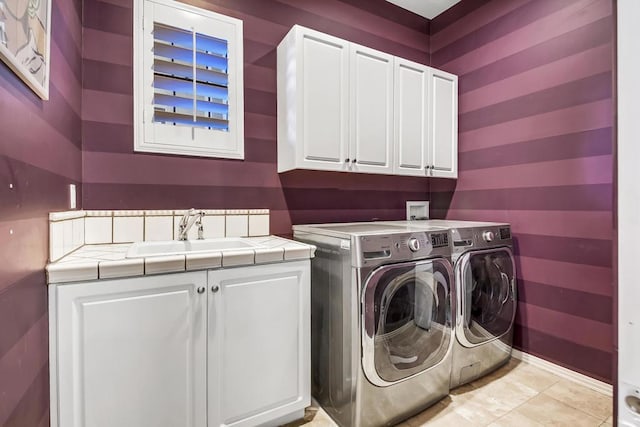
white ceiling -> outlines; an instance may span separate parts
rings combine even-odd
[[[396,5],[413,12],[426,18],[431,19],[453,6],[461,0],[386,0]]]

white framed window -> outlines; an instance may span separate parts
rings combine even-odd
[[[171,0],[135,0],[134,5],[134,151],[239,159],[244,159],[243,32],[243,21]]]

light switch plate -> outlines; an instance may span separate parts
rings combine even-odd
[[[76,190],[76,185],[74,184],[70,184],[69,187],[69,208],[72,209],[76,209],[77,205],[76,199],[77,201]]]

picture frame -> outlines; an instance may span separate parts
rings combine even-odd
[[[46,101],[49,97],[50,50],[51,36],[51,16],[52,0],[0,0],[0,59],[36,93],[42,99]]]

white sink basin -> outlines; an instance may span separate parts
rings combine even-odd
[[[218,239],[193,240],[181,241],[161,241],[139,242],[133,244],[127,252],[126,258],[136,258],[153,256],[176,255],[224,250],[235,250],[260,248],[262,246],[242,238],[222,238]]]

